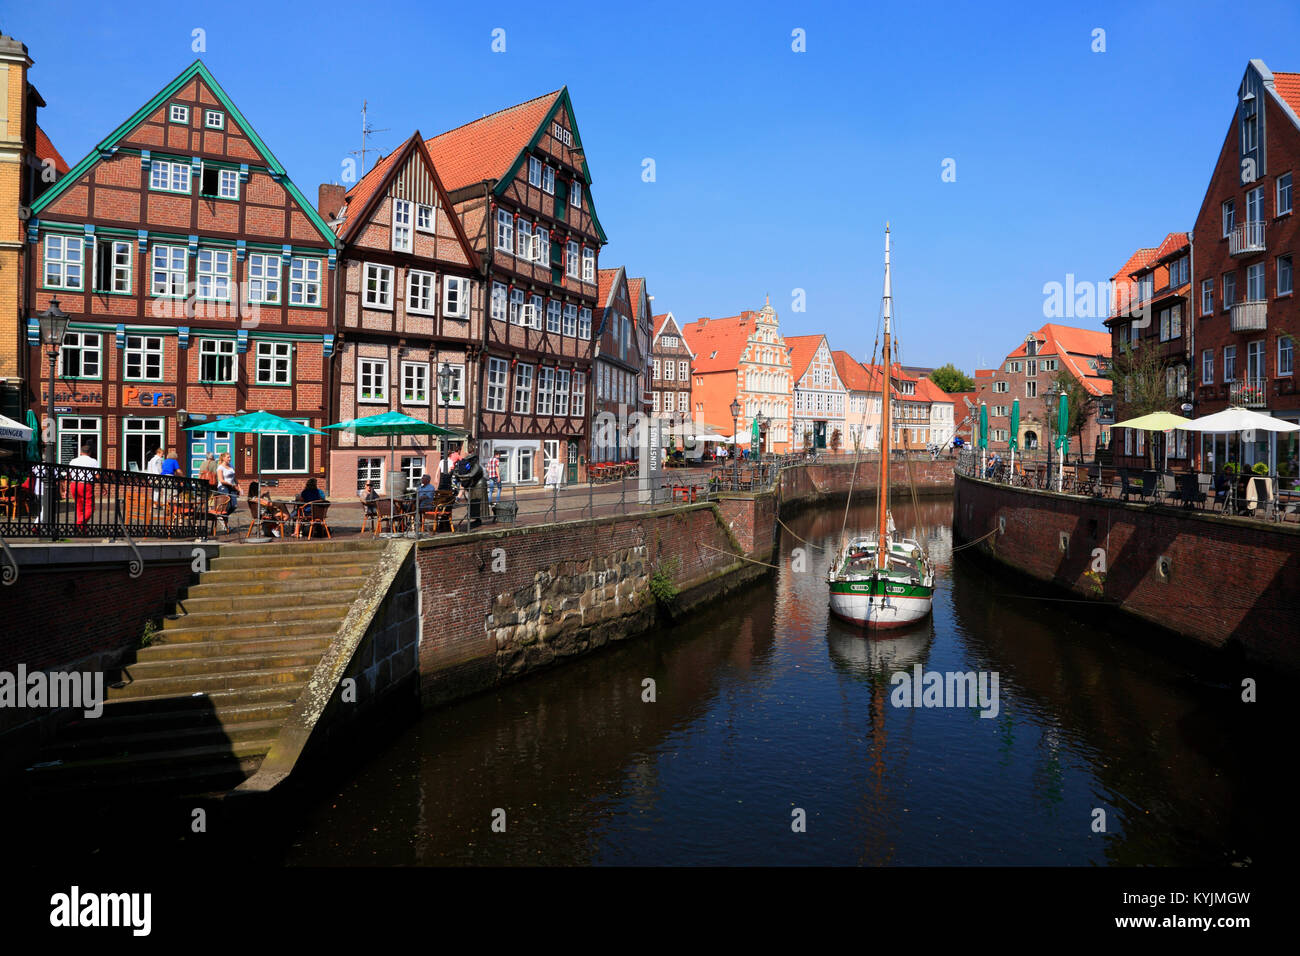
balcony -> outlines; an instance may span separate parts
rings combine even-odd
[[[1232,332],[1264,331],[1267,327],[1266,300],[1248,301],[1232,304],[1230,312],[1230,327]]]
[[[1229,254],[1233,257],[1249,256],[1265,252],[1265,222],[1261,221],[1243,223],[1232,230],[1229,235]]]
[[[1247,379],[1230,383],[1229,400],[1230,405],[1258,408],[1267,407],[1267,395],[1266,380],[1261,378]]]

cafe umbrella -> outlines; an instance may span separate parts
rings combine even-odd
[[[1010,433],[1009,443],[1010,449],[1010,473],[1014,475],[1014,453],[1018,446],[1019,417],[1020,411],[1018,398],[1013,400],[1011,412]]]
[[[1127,428],[1141,430],[1149,432],[1165,432],[1175,429],[1187,430],[1189,422],[1186,418],[1164,411],[1161,411],[1116,423],[1112,428]],[[1168,452],[1166,447],[1165,459],[1168,460]]]
[[[1182,426],[1185,430],[1206,433],[1239,433],[1245,431],[1291,432],[1300,431],[1300,425],[1286,420],[1258,413],[1242,407],[1230,406],[1225,410],[1193,420],[1185,420]]]
[[[291,420],[263,411],[258,411],[253,413],[221,419],[211,422],[189,426],[184,430],[198,432],[224,432],[244,434],[255,434],[259,436],[279,436],[324,435],[321,431]],[[261,486],[261,448],[259,443],[256,466],[259,490]],[[260,493],[257,503],[259,523],[261,516]]]
[[[1060,462],[1057,478],[1057,490],[1059,493],[1062,489],[1065,460],[1069,445],[1069,413],[1068,396],[1064,390],[1059,395],[1057,430]]]
[[[389,436],[390,472],[395,471],[395,436],[424,435],[464,439],[468,435],[398,412],[390,411],[383,413],[353,419],[325,426],[326,430],[338,430],[351,432],[359,436]],[[395,497],[393,483],[389,480],[390,502],[390,515]]]
[[[986,403],[981,403],[979,421],[979,446],[981,449],[981,477],[985,476],[988,441],[988,412]]]

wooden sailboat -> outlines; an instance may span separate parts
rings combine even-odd
[[[890,472],[891,402],[890,374],[892,366],[891,337],[892,299],[890,269],[890,237],[887,223],[885,237],[885,264],[883,302],[884,357],[882,383],[881,451],[877,506],[877,525],[873,533],[856,535],[846,543],[828,574],[830,609],[835,616],[852,623],[872,629],[901,627],[923,619],[931,612],[935,575],[922,546],[917,541],[898,537],[889,509]]]

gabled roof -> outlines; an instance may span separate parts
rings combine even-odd
[[[386,194],[392,181],[413,155],[421,157],[427,168],[438,194],[444,213],[451,223],[469,263],[476,271],[479,267],[479,259],[447,195],[432,159],[417,129],[402,145],[378,162],[345,196],[346,201],[341,220],[334,225],[340,239],[346,240],[355,234],[369,219],[374,209]]]
[[[753,311],[745,311],[736,316],[715,319],[701,318],[680,327],[689,347],[697,356],[693,369],[696,373],[703,374],[736,370],[739,365],[739,360],[756,325],[757,313]]]
[[[1111,334],[1103,330],[1093,330],[1048,323],[1032,335],[1039,344],[1037,357],[1059,357],[1061,370],[1070,372],[1090,394],[1102,395],[1111,394],[1111,381],[1097,369],[1089,367],[1088,361],[1099,355],[1107,358],[1111,356]],[[1026,345],[1023,341],[1016,350],[1009,354],[1007,358],[1026,357],[1027,353]]]
[[[918,380],[903,371],[900,363],[894,363],[890,370],[890,379],[891,395],[896,398],[904,397],[895,384],[901,381],[914,382]],[[882,391],[879,384],[883,378],[883,365],[878,364],[864,364],[864,368],[877,384],[871,391]],[[918,396],[904,396],[911,399]]]
[[[606,319],[614,304],[616,292],[622,279],[626,283],[625,267],[621,266],[613,269],[599,269],[597,275],[598,283],[597,303],[598,303],[595,335],[598,340],[606,326]]]
[[[54,146],[43,129],[37,124],[33,151],[36,157],[43,162],[48,159],[52,160],[55,171],[61,176],[69,172],[69,167],[65,160]]]
[[[677,336],[690,355],[693,360],[698,355],[691,347],[672,313],[668,312],[660,315],[653,316],[652,350],[659,337],[665,333]]]
[[[1190,234],[1186,232],[1172,232],[1167,235],[1154,252],[1152,264],[1148,268],[1154,267],[1167,257],[1176,255],[1183,249],[1190,246],[1191,240]]]
[[[33,216],[44,209],[98,162],[102,154],[111,153],[117,143],[142,123],[188,82],[197,76],[207,85],[265,161],[269,170],[276,176],[323,238],[333,245],[335,241],[334,233],[317,211],[292,182],[284,168],[200,59],[191,64],[93,149],[51,188],[41,195],[32,205]]]
[[[632,318],[639,325],[642,318],[645,305],[644,293],[645,289],[645,279],[641,277],[627,277],[629,300],[632,306]]]
[[[507,188],[516,170],[547,130],[552,116],[562,107],[572,120],[573,149],[580,150],[583,145],[567,87],[560,89],[496,112],[432,137],[426,143],[447,189],[452,192],[482,182],[491,182],[495,193],[499,195]],[[607,241],[588,191],[583,201],[602,240]],[[582,160],[582,176],[586,185],[592,182],[585,156]]]
[[[800,336],[785,336],[784,341],[791,359],[792,382],[797,385],[807,370],[820,345],[825,339],[824,333]]]

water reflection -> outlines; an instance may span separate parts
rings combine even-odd
[[[828,616],[825,573],[847,521],[842,507],[809,511],[787,520],[774,575],[677,627],[426,716],[403,737],[383,747],[347,784],[304,807],[284,858],[290,863],[481,864],[1104,864],[1225,862],[1251,853],[1257,832],[1256,777],[1239,745],[1250,731],[1225,703],[1223,688],[1141,646],[1140,637],[1080,616],[1074,605],[1048,600],[952,551],[950,500],[933,499],[894,505],[896,525],[925,543],[939,571],[933,616],[910,630],[874,640]],[[891,675],[918,666],[924,671],[987,671],[999,674],[999,711],[987,719],[974,708],[900,708],[890,703]],[[848,513],[849,532],[872,524],[868,503]],[[1091,832],[1092,811],[1107,809],[1107,833]],[[792,811],[807,815],[807,832],[792,831]],[[644,679],[655,681],[656,701],[643,700]],[[505,811],[505,833],[492,830],[496,810]]]

